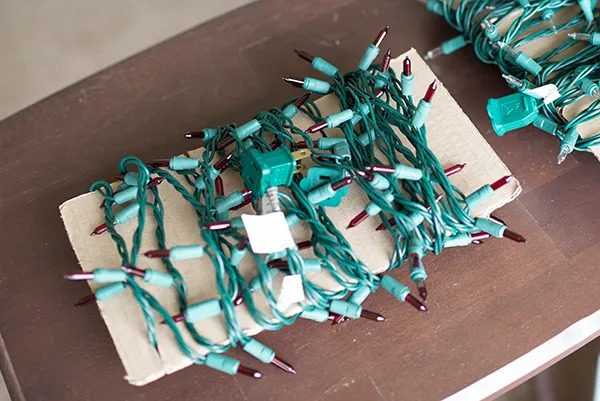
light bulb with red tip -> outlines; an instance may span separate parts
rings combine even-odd
[[[300,141],[295,143],[295,147],[298,149],[307,149],[308,147],[308,143],[305,141]],[[318,142],[319,141],[316,140],[312,141],[312,146],[316,148],[317,146],[318,148]]]
[[[314,59],[314,56],[302,50],[294,49],[294,53],[295,52],[297,56],[306,61],[311,64]]]
[[[298,108],[302,107],[310,97],[311,96],[311,92],[309,91],[307,92],[306,92],[294,102],[294,105]]]
[[[378,313],[364,309],[363,308],[360,314],[360,317],[370,320],[378,322],[382,322],[385,321],[385,317],[382,315]]]
[[[507,224],[506,225],[505,221],[494,215],[491,215],[487,218],[490,220],[496,223],[501,224],[506,226]]]
[[[309,240],[305,241],[304,241],[296,243],[296,245],[299,251],[311,248],[312,246],[312,242]]]
[[[410,77],[412,74],[412,65],[411,61],[409,57],[406,57],[404,61],[403,62],[403,75],[407,77]]]
[[[375,47],[379,47],[382,42],[387,35],[389,30],[389,26],[387,24],[378,34],[372,43]]]
[[[405,301],[414,307],[418,310],[422,312],[427,312],[428,308],[420,301],[411,294],[408,294],[405,299]]]
[[[311,126],[305,131],[308,133],[314,133],[319,131],[328,127],[328,125],[327,121],[324,120]]]
[[[169,167],[169,164],[170,160],[168,159],[154,159],[149,162],[146,164],[153,168],[165,168]]]
[[[444,174],[448,177],[453,175],[456,174],[464,169],[466,165],[466,163],[462,163],[464,164],[457,164],[445,169],[444,170]]]
[[[354,181],[354,177],[348,176],[342,179],[335,182],[331,184],[332,190],[336,191],[350,184]]]
[[[296,370],[294,369],[292,365],[282,359],[275,356],[271,362],[274,365],[287,373],[296,374]]]
[[[219,221],[221,222],[216,222],[210,223],[202,227],[203,230],[215,231],[228,229],[233,227],[231,221]]]
[[[424,280],[419,279],[415,281],[419,294],[423,300],[424,301],[426,301],[428,293],[427,290],[426,285]],[[411,270],[418,269],[421,265],[421,259],[418,253],[412,253],[411,256]],[[421,308],[416,308],[419,309]]]
[[[96,297],[94,294],[90,294],[90,295],[84,297],[77,301],[74,305],[75,306],[83,306],[92,303],[96,301]]]
[[[150,258],[168,258],[170,255],[170,249],[161,249],[157,250],[151,250],[144,252],[144,256]]]
[[[205,137],[205,133],[202,131],[193,131],[183,134],[182,137],[188,139],[196,139],[194,138],[202,139]]]
[[[346,228],[347,229],[353,228],[357,226],[367,219],[368,215],[367,211],[363,210],[350,221]]]
[[[438,83],[435,79],[429,86],[423,100],[428,103],[431,103],[432,99],[436,92],[438,87]]]
[[[273,150],[277,149],[278,148],[282,145],[282,142],[278,139],[274,139],[269,145],[269,147]]]
[[[215,183],[215,192],[217,196],[224,196],[224,185],[223,180],[220,175],[215,178],[214,185]]]
[[[493,191],[496,191],[507,184],[511,181],[512,181],[513,177],[512,175],[508,175],[499,179],[490,185]]]
[[[176,323],[182,322],[186,320],[185,317],[186,316],[182,313],[178,313],[180,314],[173,315],[172,314],[171,319]],[[166,324],[166,321],[164,320],[159,323],[161,324]]]
[[[229,163],[233,156],[233,152],[230,152],[223,157],[214,164],[214,168],[218,171],[225,171],[228,166]]]
[[[503,237],[507,238],[519,243],[523,243],[527,242],[526,238],[525,238],[521,235],[513,231],[506,229],[505,229],[503,233]]]
[[[235,307],[243,303],[243,297],[241,295],[237,295],[232,301]]]
[[[249,367],[240,364],[237,369],[237,373],[250,377],[257,379],[261,379],[264,375],[259,371]]]
[[[155,177],[148,181],[147,188],[151,188],[155,187],[159,185],[164,181],[164,177]],[[105,200],[101,203],[100,208],[104,208],[106,204],[106,200]],[[117,191],[116,191],[112,194],[114,195],[122,191],[123,190],[119,190]]]
[[[70,273],[63,275],[64,279],[72,281],[78,281],[91,280],[95,277],[94,276],[93,272],[78,272],[74,273]]]
[[[99,235],[107,231],[108,229],[108,227],[106,223],[103,223],[94,229],[90,234],[90,236],[94,236]]]
[[[490,238],[490,234],[485,232],[477,232],[479,233],[475,233],[471,234],[471,238],[473,242],[474,243],[478,244],[482,243],[482,240]]]
[[[125,273],[142,278],[144,278],[146,274],[146,271],[142,269],[136,268],[138,267],[128,266],[124,266],[120,268],[125,272]]]
[[[236,206],[231,208],[231,210],[237,210],[249,204],[252,200],[251,196],[252,192],[249,188],[244,188],[241,193],[244,199],[240,204]]]
[[[235,139],[231,136],[229,136],[222,140],[217,143],[216,148],[217,151],[220,151],[224,149],[235,142]]]
[[[382,71],[383,73],[387,73],[389,69],[390,64],[392,57],[391,53],[391,49],[388,49],[385,55],[384,56],[382,63]]]

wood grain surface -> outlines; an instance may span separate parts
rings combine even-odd
[[[364,321],[332,327],[303,321],[276,333],[262,333],[257,337],[273,347],[301,373],[292,378],[269,366],[262,370],[269,376],[260,381],[225,376],[203,367],[192,367],[138,389],[123,381],[124,371],[96,308],[74,309],[72,303],[89,292],[88,286],[64,282],[62,273],[78,269],[59,217],[57,205],[85,191],[92,180],[112,177],[118,160],[126,153],[150,159],[180,153],[192,147],[178,135],[193,128],[247,120],[255,112],[295,95],[296,91],[281,84],[279,75],[308,73],[310,67],[292,55],[294,46],[324,56],[343,70],[353,67],[375,32],[388,23],[392,29],[386,41],[396,55],[413,46],[422,53],[455,34],[437,17],[428,13],[420,3],[408,0],[382,1],[263,0],[194,29],[86,79],[0,123],[1,172],[0,209],[2,255],[0,273],[0,324],[2,359],[0,365],[14,400],[124,400],[343,400],[390,399],[435,400],[452,393],[504,365],[600,307],[600,301],[595,295],[600,274],[600,190],[596,185],[600,176],[600,165],[590,154],[576,154],[559,166],[554,163],[558,142],[532,128],[498,137],[493,134],[484,108],[487,98],[510,93],[496,69],[479,63],[468,48],[448,57],[434,60],[430,65],[524,187],[523,195],[497,214],[530,239],[525,247],[501,240],[487,241],[484,246],[450,250],[427,260],[432,311],[424,318],[382,293],[368,299],[364,307],[382,312],[390,321],[379,325]],[[231,352],[243,362],[254,362],[242,352]]]

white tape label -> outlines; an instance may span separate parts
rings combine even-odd
[[[283,212],[275,212],[262,215],[256,215],[242,214],[241,217],[253,252],[259,254],[267,254],[281,252],[288,248],[294,247],[295,243],[293,239]]]

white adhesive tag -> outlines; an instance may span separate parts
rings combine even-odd
[[[560,97],[561,95],[556,85],[554,84],[548,84],[534,89],[530,89],[529,92],[538,96],[543,99],[544,104],[548,104],[551,103]]]
[[[300,274],[295,274],[293,275],[287,275],[283,277],[282,282],[281,289],[277,301],[277,308],[282,311],[286,310],[290,306],[295,303],[301,302],[305,300],[305,295],[303,285],[302,278]]]
[[[295,243],[293,239],[283,212],[274,212],[263,215],[256,215],[242,214],[241,217],[253,252],[259,254],[269,254],[283,251],[288,248],[294,247]]]

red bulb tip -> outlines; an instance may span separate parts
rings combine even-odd
[[[106,223],[104,223],[94,229],[90,234],[90,236],[94,236],[99,235],[107,231],[108,229],[108,227]]]
[[[367,211],[363,210],[356,216],[351,220],[346,228],[347,229],[353,228],[355,227],[364,221],[368,216]]]
[[[240,294],[233,299],[233,303],[236,307],[237,306],[243,303],[243,298]]]
[[[412,75],[412,67],[411,60],[407,56],[403,62],[403,75],[408,77]]]
[[[389,29],[389,27],[387,24],[378,34],[373,42],[373,44],[375,47],[379,47],[381,43],[384,39],[388,33]]]
[[[512,175],[508,175],[501,178],[490,185],[493,191],[495,191],[509,183],[511,180],[512,182],[513,177]]]
[[[385,55],[384,56],[382,64],[382,72],[386,73],[387,72],[388,72],[392,56],[391,55],[391,49],[388,49]]]
[[[519,243],[525,243],[528,241],[523,236],[517,233],[507,229],[506,228],[503,234],[504,237],[512,240]]]
[[[264,376],[263,375],[260,371],[250,368],[240,364],[238,368],[237,373],[239,373],[256,379],[260,379]]]
[[[306,130],[307,133],[314,133],[319,131],[328,127],[328,125],[326,121],[322,121],[313,125]]]
[[[301,241],[303,242],[296,243],[296,247],[297,246],[299,251],[311,248],[312,246],[312,242],[309,240],[305,241]]]
[[[294,52],[302,59],[310,63],[314,60],[314,56],[313,56],[306,52],[301,50],[295,49],[294,48]]]
[[[204,137],[205,136],[203,131],[198,131],[200,132],[189,132],[182,135],[183,137],[184,138],[189,139],[196,138],[203,139]]]
[[[457,164],[445,169],[444,170],[444,174],[448,177],[453,175],[461,171],[465,168],[466,164]]]
[[[411,294],[408,294],[405,299],[405,301],[414,307],[418,310],[422,312],[427,312],[428,308],[420,301]]]
[[[433,97],[436,92],[438,87],[438,83],[437,80],[434,80],[430,85],[423,99],[427,102],[430,103],[431,103]]]
[[[75,272],[77,273],[72,273],[66,274],[62,277],[67,280],[73,281],[90,280],[94,278],[94,276],[92,272]]]
[[[385,317],[382,315],[375,312],[363,309],[360,315],[362,317],[373,321],[380,322],[381,322],[385,321]]]
[[[73,305],[78,306],[83,306],[91,303],[95,301],[96,299],[95,294],[91,294],[87,296],[82,298],[77,302]]]
[[[170,250],[168,249],[161,249],[159,250],[150,250],[145,252],[143,256],[150,258],[165,258],[170,256]]]

